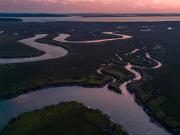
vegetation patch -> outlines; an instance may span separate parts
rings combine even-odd
[[[38,110],[31,112],[29,112],[19,116],[18,118],[11,120],[11,121],[4,129],[1,133],[1,135],[55,135],[128,135],[120,126],[113,123],[109,120],[109,117],[103,114],[99,111],[97,110],[89,109],[81,104],[74,102],[71,102],[67,103],[60,103],[59,105],[55,106],[45,107],[44,109]]]

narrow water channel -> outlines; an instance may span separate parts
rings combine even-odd
[[[128,35],[120,34],[116,34],[112,32],[103,32],[103,34],[109,35],[113,35],[118,37],[116,38],[102,39],[95,40],[81,41],[70,41],[66,39],[72,35],[66,34],[59,34],[59,36],[55,37],[54,40],[60,42],[67,43],[76,44],[80,44],[81,42],[81,44],[85,43],[83,44],[92,43],[97,43],[110,41],[119,40],[123,40],[132,38],[132,36]]]

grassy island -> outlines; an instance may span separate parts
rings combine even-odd
[[[79,103],[74,102],[70,102],[68,103],[60,103],[59,105],[55,106],[45,107],[44,109],[38,110],[32,112],[26,113],[20,116],[16,119],[11,120],[11,121],[4,129],[1,134],[2,135],[56,135],[128,135],[120,126],[115,124],[111,122],[107,116],[102,114],[101,112],[97,110],[89,109],[81,104]]]

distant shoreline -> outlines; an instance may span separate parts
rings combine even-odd
[[[132,13],[121,13],[123,14],[119,13],[0,13],[0,17],[67,17],[74,16],[91,17],[154,17],[171,16],[180,16],[180,13],[134,13],[136,14]]]

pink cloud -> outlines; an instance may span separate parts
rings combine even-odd
[[[180,12],[180,0],[129,0],[1,0],[0,5],[0,11],[7,11],[14,12],[12,11],[19,12]]]

